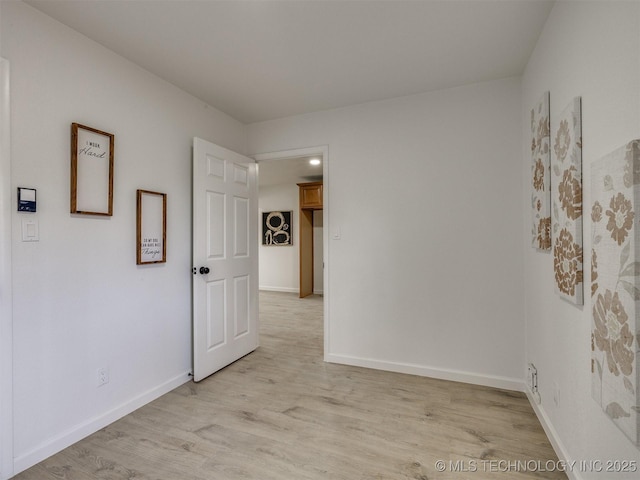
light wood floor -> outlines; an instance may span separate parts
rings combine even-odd
[[[260,292],[261,345],[258,350],[202,382],[186,384],[15,477],[20,480],[49,480],[56,479],[217,480],[253,479],[262,480],[379,480],[383,479],[456,480],[568,478],[563,474],[545,467],[545,461],[558,461],[526,397],[520,393],[414,376],[324,363],[322,359],[322,297],[299,299],[293,294]],[[437,472],[436,461],[444,460],[445,472]],[[531,472],[538,460],[545,471]],[[452,472],[454,466],[476,472]],[[524,462],[512,468],[506,462]]]

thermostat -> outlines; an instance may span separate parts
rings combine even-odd
[[[36,189],[18,187],[18,212],[36,212]]]

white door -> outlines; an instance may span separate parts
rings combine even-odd
[[[229,150],[198,138],[194,138],[193,165],[193,313],[194,381],[199,381],[256,349],[258,345],[258,222],[257,167],[253,160]]]

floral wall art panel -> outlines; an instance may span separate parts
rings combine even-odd
[[[591,365],[592,396],[606,414],[631,440],[636,446],[640,447],[640,378],[638,370],[640,366],[640,320],[638,316],[640,301],[640,232],[637,210],[640,205],[640,140],[635,140],[592,164],[592,189],[593,201],[591,211],[592,229],[591,276],[592,317]]]
[[[553,214],[552,237],[554,264],[555,290],[561,297],[577,305],[583,305],[583,251],[582,228],[582,143],[581,120],[581,99],[576,96],[562,113],[551,135],[552,149],[552,182]]]
[[[551,222],[550,165],[550,127],[549,104],[549,92],[545,92],[531,111],[531,144],[532,166],[532,246],[538,250],[545,251],[551,250]]]

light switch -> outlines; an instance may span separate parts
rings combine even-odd
[[[22,219],[22,242],[34,242],[39,241],[39,228],[37,219]]]
[[[334,240],[340,240],[341,238],[341,232],[340,227],[336,227],[333,229],[332,238]]]

